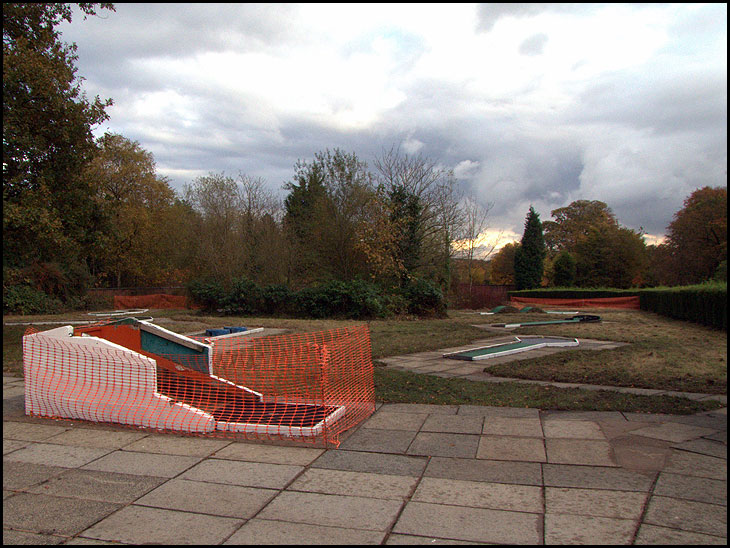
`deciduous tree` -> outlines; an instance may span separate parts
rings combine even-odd
[[[81,88],[81,78],[76,75],[76,45],[61,42],[56,26],[62,21],[72,21],[71,4],[39,3],[5,3],[3,9],[3,265],[13,267],[56,262],[64,269],[76,269],[84,262],[91,238],[98,232],[92,229],[99,221],[91,199],[96,190],[81,175],[84,166],[94,153],[93,127],[107,118],[106,110],[111,100],[87,99]],[[82,3],[77,5],[85,15],[93,15],[97,9],[114,9],[111,4]]]
[[[727,189],[723,187],[712,188],[708,186],[694,191],[684,202],[684,207],[676,213],[673,220],[668,226],[667,243],[672,257],[671,264],[672,272],[666,277],[678,284],[696,283],[712,278],[719,264],[727,258]]]

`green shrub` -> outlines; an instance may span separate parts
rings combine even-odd
[[[3,304],[4,314],[12,313],[25,315],[30,314],[52,314],[61,312],[64,308],[64,304],[58,299],[48,295],[42,291],[26,285],[18,285],[16,286],[4,287]]]
[[[285,313],[290,310],[292,298],[292,292],[286,285],[277,284],[264,287],[262,291],[263,309],[263,313],[274,315]]]
[[[407,303],[409,313],[421,316],[443,316],[446,312],[446,305],[444,296],[440,289],[428,280],[416,278],[410,281],[405,287],[400,290]]]
[[[233,281],[229,290],[226,294],[223,300],[223,312],[230,315],[253,315],[262,312],[264,308],[263,292],[257,284],[244,276]]]
[[[343,317],[354,319],[364,319],[383,316],[386,312],[385,302],[377,286],[360,280],[346,281],[331,281],[315,286],[303,289],[293,294],[293,309],[295,314],[314,318]]]
[[[215,280],[205,279],[201,280],[194,280],[188,286],[188,292],[193,301],[197,304],[203,307],[204,311],[214,311],[223,307],[225,303],[226,291],[221,283]]]

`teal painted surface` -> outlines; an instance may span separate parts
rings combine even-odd
[[[209,374],[208,361],[208,352],[206,348],[201,351],[195,350],[178,343],[161,337],[153,333],[141,330],[141,348],[149,353],[160,355],[174,362],[206,374]]]
[[[475,357],[512,350],[516,350],[526,348],[531,346],[535,346],[535,342],[533,341],[528,342],[521,341],[517,342],[482,348],[461,352],[451,357],[459,357],[465,359],[471,359]]]

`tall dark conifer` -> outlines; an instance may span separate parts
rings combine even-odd
[[[538,214],[531,205],[525,223],[525,227],[520,247],[515,254],[515,283],[518,289],[532,289],[540,286],[542,280],[546,250],[542,226]]]

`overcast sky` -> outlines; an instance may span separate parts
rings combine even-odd
[[[95,133],[116,132],[136,141],[155,156],[158,170],[177,189],[210,172],[261,177],[282,197],[297,160],[311,160],[316,152],[337,148],[352,152],[372,166],[375,156],[395,146],[453,169],[464,190],[492,207],[488,224],[508,241],[521,238],[528,209],[533,205],[543,221],[551,219],[551,211],[579,199],[605,201],[622,225],[660,237],[690,192],[703,186],[727,186],[727,4],[262,4],[135,4],[120,4],[86,20],[78,13],[71,24],[60,25],[64,41],[78,44],[78,68],[88,97],[113,98],[110,117]]]

